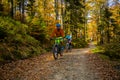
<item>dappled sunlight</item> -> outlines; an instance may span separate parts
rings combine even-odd
[[[73,49],[72,52],[64,53],[67,55],[71,54],[72,55],[81,55],[89,52],[89,48],[85,48],[87,49]]]
[[[120,58],[120,0],[0,0],[0,80],[120,80],[120,63],[118,59]],[[60,46],[66,46],[66,50],[63,52],[63,56],[59,54],[58,59],[56,59],[51,50],[53,49],[55,54],[60,51]],[[69,48],[71,49],[70,45],[72,45],[72,51],[65,52]],[[57,38],[54,42],[54,38],[63,37],[62,41]],[[70,40],[66,37],[70,35]],[[52,30],[54,33],[52,34]],[[57,46],[57,48],[53,48]],[[62,51],[64,48],[62,47]],[[61,24],[58,26],[56,25]]]
[[[34,79],[36,76],[36,79],[41,80],[43,79],[48,80],[56,80],[60,79],[65,80],[67,79],[68,80],[72,79],[77,80],[83,79],[84,80],[93,80],[97,78],[97,79],[102,80],[106,79],[108,80],[114,76],[115,74],[116,78],[116,79],[120,77],[115,73],[117,72],[112,69],[110,64],[108,62],[104,61],[96,54],[90,54],[89,51],[91,49],[87,48],[82,48],[84,49],[73,49],[72,52],[68,52],[68,53],[65,52],[63,56],[58,56],[60,57],[56,60],[54,60],[52,53],[48,53],[40,55],[40,56],[29,59],[19,61],[10,63],[11,64],[7,64],[4,66],[0,67],[0,70],[3,77],[4,79],[13,77],[11,78],[17,79],[16,76],[21,76],[18,78],[22,79],[26,79],[24,78],[31,80],[29,79]],[[9,74],[13,74],[12,75],[8,76]],[[20,74],[15,74],[15,73],[19,73]],[[5,75],[2,74],[7,74]],[[107,76],[110,75],[112,76]],[[14,66],[14,70],[13,68]],[[8,70],[10,71],[7,71]]]
[[[53,61],[54,59],[52,53],[49,53],[49,56],[46,56],[45,59],[47,61]]]

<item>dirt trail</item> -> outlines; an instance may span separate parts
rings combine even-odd
[[[117,71],[110,70],[108,69],[112,69],[111,67],[102,61],[97,58],[100,58],[95,56],[95,55],[89,53],[90,49],[90,48],[94,48],[94,45],[90,45],[89,48],[77,49],[71,50],[73,51],[68,53],[64,53],[64,55],[57,60],[54,60],[52,56],[52,54],[48,54],[42,55],[41,56],[29,59],[23,60],[18,61],[10,63],[0,67],[0,80],[120,80],[119,75],[115,72]],[[99,66],[99,64],[101,64],[105,66],[103,67]],[[100,71],[102,70],[107,70],[104,72]]]
[[[53,68],[50,64],[50,66],[52,70],[52,71],[51,75],[47,77],[49,80],[97,80],[95,79],[99,80],[100,80],[100,79],[99,75],[92,70],[91,69],[91,64],[88,63],[88,60],[87,55],[84,54],[86,53],[90,50],[86,48],[87,49],[78,49],[78,50],[76,49],[71,52],[73,53],[67,53],[61,58],[55,62],[51,63],[56,65],[53,66]]]

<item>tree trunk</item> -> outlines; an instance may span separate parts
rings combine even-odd
[[[22,15],[21,22],[25,23],[24,22],[24,1],[26,0],[22,0]]]
[[[110,33],[109,29],[109,25],[108,23],[107,35],[107,43],[110,43]]]
[[[21,20],[21,0],[19,3],[19,14],[20,12],[19,16],[19,20]]]
[[[86,41],[86,23],[87,25],[86,16],[86,8],[84,6],[84,41]],[[84,0],[84,4],[85,4],[85,0]]]
[[[11,16],[13,19],[14,14],[13,11],[14,11],[13,8],[14,10],[13,6],[14,8],[13,0],[11,0]]]
[[[57,17],[59,17],[58,12],[58,0],[55,0],[55,7],[56,19],[56,20],[60,19]]]

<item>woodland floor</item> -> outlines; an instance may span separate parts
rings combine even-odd
[[[5,65],[0,65],[0,80],[120,80],[120,70],[114,68],[115,65],[120,65],[120,63],[116,62],[117,61],[113,61],[102,59],[101,59],[99,54],[92,54],[89,50],[95,47],[92,45],[90,45],[89,48],[75,49],[72,50],[72,52],[65,52],[63,56],[59,57],[59,59],[58,60],[54,60],[52,54],[53,53],[48,53],[40,55],[40,56],[29,59],[22,60],[16,61],[9,63],[3,64]]]

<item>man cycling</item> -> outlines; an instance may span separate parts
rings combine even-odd
[[[61,26],[58,22],[56,25],[56,30],[55,28],[51,35],[51,39],[54,37],[64,37],[64,32],[62,28],[61,30]],[[63,41],[61,41],[60,52],[61,50],[62,45],[63,47]],[[61,54],[60,54],[61,56],[63,55]]]
[[[72,46],[71,42],[72,44],[72,34],[71,36],[70,32],[68,32],[65,38],[67,39],[67,43],[69,44],[69,50],[71,45]],[[67,46],[67,45],[66,44],[66,46]]]
[[[70,33],[68,33],[65,38],[67,39],[67,40],[70,44],[71,46],[72,36]]]
[[[61,30],[61,26],[58,22],[56,25],[56,30],[55,28],[51,35],[51,38],[56,37],[64,37],[64,32],[62,28]]]

